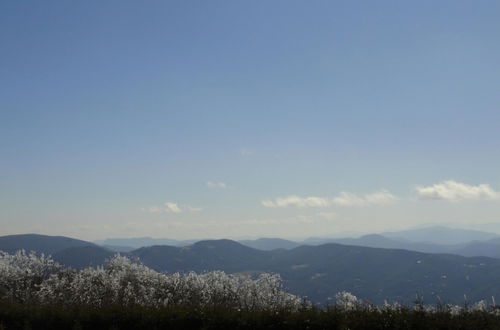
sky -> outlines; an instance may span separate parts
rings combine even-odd
[[[326,236],[397,230],[432,224],[500,229],[500,1],[295,1],[291,0],[255,1],[93,1],[0,1],[0,235],[31,233],[68,236],[91,240],[115,237],[221,238]]]

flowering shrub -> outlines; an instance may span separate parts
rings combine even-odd
[[[89,268],[78,270],[63,267],[48,257],[20,251],[12,255],[0,251],[0,300],[14,303],[71,306],[83,306],[99,308],[110,306],[132,307],[137,306],[154,308],[165,307],[185,307],[203,310],[213,308],[240,311],[296,311],[311,306],[305,300],[284,290],[280,275],[264,273],[255,278],[247,276],[228,274],[221,271],[215,271],[199,274],[193,272],[165,274],[157,272],[126,257],[118,255],[108,261],[104,267]],[[381,306],[375,306],[358,298],[349,292],[343,291],[335,295],[335,309],[342,312],[365,312],[388,313],[410,311],[409,307],[396,303],[391,304],[386,302]],[[459,306],[440,303],[436,306],[424,305],[421,299],[417,300],[412,310],[429,314],[444,313],[451,315],[480,312],[500,316],[500,310],[492,299],[492,305],[483,300],[476,303]]]
[[[343,292],[338,292],[335,296],[335,301],[336,307],[342,310],[348,311],[352,311],[358,309],[361,305],[361,301],[359,301],[357,297],[350,293],[351,292],[341,291]]]
[[[63,268],[55,262],[49,257],[43,255],[39,256],[32,252],[30,254],[22,250],[12,255],[0,250],[0,297],[14,302],[23,303],[28,302],[34,299],[41,284],[50,276],[59,272]]]
[[[88,268],[78,271],[61,267],[50,258],[20,251],[13,255],[1,252],[0,257],[0,299],[21,303],[33,303],[99,307],[111,305],[159,307],[184,306],[204,308],[219,307],[250,311],[283,309],[296,310],[302,306],[302,299],[284,291],[279,275],[271,274],[261,274],[255,279],[245,276],[232,275],[219,271],[197,274],[193,272],[168,274],[159,273],[141,264],[133,262],[127,257],[116,255],[104,267]]]

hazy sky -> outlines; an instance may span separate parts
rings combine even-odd
[[[261,236],[292,237],[400,229],[428,223],[469,224],[500,223],[500,1],[480,1],[130,1],[1,1],[0,11],[0,235],[31,232],[66,235],[87,239],[142,236],[182,238]]]

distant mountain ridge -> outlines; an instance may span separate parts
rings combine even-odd
[[[162,245],[177,246],[185,246],[194,243],[200,240],[180,240],[165,238],[138,237],[133,237],[131,238],[110,238],[102,240],[95,241],[96,244],[103,246],[107,246],[124,247],[131,248],[135,249],[148,246]]]
[[[450,253],[466,256],[486,256],[496,258],[500,258],[500,238],[494,238],[489,240],[483,241],[475,241],[465,244],[460,245],[462,246],[458,246]]]
[[[396,249],[402,249],[412,251],[428,253],[438,253],[454,254],[469,257],[477,257],[482,256],[496,258],[500,258],[500,238],[495,238],[482,241],[472,241],[465,243],[449,245],[443,245],[427,242],[415,242],[404,239],[395,238],[389,238],[379,234],[371,234],[355,238],[345,238],[324,240],[322,244],[333,243],[348,245],[377,248]]]
[[[392,232],[385,232],[380,234],[386,237],[398,239],[403,239],[415,242],[439,244],[442,245],[454,245],[466,243],[473,241],[478,241],[487,240],[500,237],[498,234],[475,230],[468,229],[452,228],[444,226],[433,226],[428,227]]]
[[[331,242],[340,244],[378,248],[399,249],[428,253],[453,253],[454,249],[462,248],[462,245],[442,245],[424,242],[416,242],[405,240],[399,240],[396,238],[389,238],[379,234],[371,234],[356,238],[344,238],[331,240]]]
[[[238,241],[239,243],[249,247],[255,248],[255,249],[268,251],[278,249],[291,249],[302,245],[301,243],[279,238],[260,238],[253,240],[242,240]]]
[[[496,248],[495,238],[500,238],[497,234],[474,230],[452,228],[443,226],[433,226],[422,228],[376,234],[370,234],[354,238],[350,237],[337,238],[319,237],[313,237],[300,241],[296,241],[279,238],[263,238],[238,240],[242,245],[265,251],[277,249],[291,249],[303,245],[319,245],[329,243],[336,243],[371,247],[404,249],[432,253],[450,253],[468,256],[488,256],[495,257],[499,255],[495,252],[491,252],[486,248],[475,248],[473,243],[490,241],[491,247]],[[96,241],[95,243],[114,251],[121,252],[129,252],[137,248],[157,245],[186,246],[193,244],[201,240],[181,240],[143,237],[141,238],[118,238]]]

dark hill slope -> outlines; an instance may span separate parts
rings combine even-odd
[[[443,301],[463,303],[464,293],[471,300],[487,299],[500,294],[500,289],[492,286],[500,274],[500,260],[483,257],[468,258],[459,256],[442,254],[428,254],[404,250],[381,249],[330,244],[318,246],[303,246],[282,254],[274,263],[272,270],[281,274],[290,290],[310,297],[314,300],[324,302],[333,297],[336,292],[346,290],[354,294],[377,303],[382,303],[384,299],[407,302],[411,302],[417,293],[423,295],[427,302],[436,303],[438,295]]]
[[[174,272],[177,271],[193,271],[200,272],[214,270],[222,270],[228,272],[236,272],[261,269],[262,267],[271,256],[269,253],[250,248],[230,240],[209,240],[207,241],[201,241],[187,247],[155,246],[142,248],[132,251],[131,254],[140,258],[143,263],[149,267],[162,271]]]
[[[471,300],[489,299],[493,296],[500,296],[500,287],[494,285],[500,277],[500,260],[482,257],[468,258],[454,255],[440,254],[429,254],[404,250],[373,248],[335,244],[328,244],[317,246],[303,246],[290,250],[260,251],[252,249],[232,241],[223,240],[219,241],[202,241],[188,248],[156,247],[132,251],[147,265],[160,271],[200,271],[220,269],[227,272],[266,271],[281,274],[287,288],[292,292],[307,296],[314,301],[326,303],[338,292],[344,290],[350,291],[360,297],[381,304],[384,299],[409,303],[413,301],[416,293],[423,295],[426,301],[432,303],[436,302],[438,296],[445,302],[463,303],[464,293]]]
[[[58,262],[66,266],[74,268],[80,268],[100,266],[104,264],[106,260],[112,258],[116,253],[106,249],[98,246],[83,246],[81,247],[73,247],[62,250],[57,252],[53,255],[53,259]]]
[[[0,250],[10,253],[13,253],[19,250],[23,249],[27,251],[33,251],[46,254],[53,254],[68,248],[88,246],[97,246],[94,244],[86,241],[60,236],[51,236],[35,234],[24,234],[20,235],[16,235],[0,236]]]

